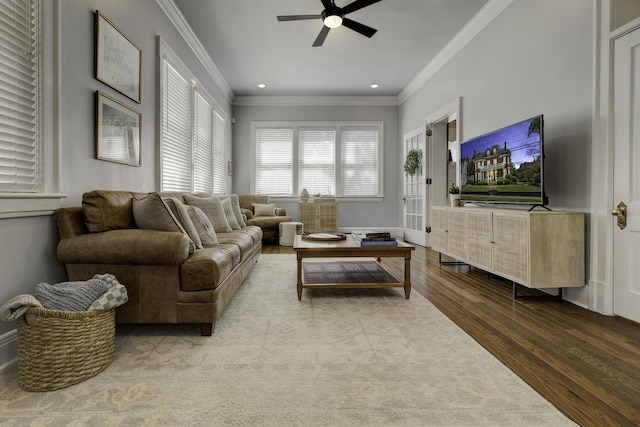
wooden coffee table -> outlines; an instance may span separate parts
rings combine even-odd
[[[352,235],[347,235],[346,240],[334,241],[311,241],[303,239],[301,235],[295,235],[293,248],[297,255],[297,288],[298,300],[301,300],[303,288],[325,289],[332,288],[381,288],[404,287],[405,299],[409,299],[411,289],[410,270],[411,251],[415,249],[412,245],[399,241],[397,246],[368,246],[362,247],[354,241]],[[389,257],[399,257],[404,258],[404,282],[379,283],[339,283],[307,284],[303,283],[303,259],[310,258],[346,258],[349,257],[371,257],[379,259]]]

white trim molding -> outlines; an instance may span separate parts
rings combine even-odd
[[[235,95],[222,74],[209,55],[191,28],[179,9],[175,4],[173,0],[155,0],[200,61],[205,67],[222,92],[230,102],[234,99]]]
[[[395,106],[399,105],[398,101],[398,97],[394,96],[237,96],[233,102],[233,106]]]
[[[17,353],[18,355],[17,346],[18,336],[17,329],[13,329],[1,335],[0,336],[0,371],[1,371],[17,362]]]
[[[458,33],[430,62],[407,86],[398,96],[400,104],[404,102],[424,84],[430,78],[468,43],[497,16],[513,2],[513,0],[490,0]]]

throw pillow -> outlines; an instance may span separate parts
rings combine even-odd
[[[134,199],[132,207],[134,219],[138,228],[174,232],[180,232],[188,236],[186,231],[175,217],[167,205],[157,193],[150,193],[147,197],[140,199]],[[193,253],[195,249],[195,244],[189,237],[189,253]]]
[[[220,200],[217,196],[205,197],[199,197],[187,194],[183,195],[188,205],[195,206],[201,209],[207,216],[213,226],[216,233],[224,233],[231,232],[232,229],[227,220]]]
[[[231,195],[219,197],[222,199],[229,198],[231,201],[231,205],[233,209],[233,212],[238,223],[241,228],[246,227],[246,224],[244,220],[244,216],[240,207],[239,202],[239,198],[237,194],[231,194]]]
[[[219,243],[213,226],[204,212],[199,208],[194,206],[186,205],[186,208],[197,231],[201,240],[203,246],[208,245],[214,245]]]
[[[265,204],[253,203],[252,205],[254,209],[254,216],[273,216],[275,215],[276,205],[274,204]]]
[[[196,249],[202,249],[203,247],[201,240],[194,224],[184,204],[179,199],[171,197],[163,198],[163,201],[168,205],[176,219],[178,220],[195,245]]]
[[[222,206],[227,220],[232,229],[236,230],[241,228],[234,214],[230,198],[225,198],[221,200]]]

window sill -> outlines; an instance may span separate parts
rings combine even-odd
[[[335,198],[336,202],[343,203],[343,202],[350,203],[361,203],[380,202],[384,202],[384,196],[376,196],[354,197],[336,196]],[[300,196],[270,196],[269,198],[269,202],[294,203],[300,202]],[[308,202],[313,203],[313,197],[310,197]]]
[[[61,208],[61,199],[67,197],[67,194],[47,193],[0,193],[0,219],[28,217],[52,215],[56,209]]]

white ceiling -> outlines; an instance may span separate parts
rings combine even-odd
[[[331,30],[322,47],[311,47],[323,25],[321,20],[278,22],[276,15],[319,14],[324,9],[320,0],[173,0],[176,4],[236,96],[293,96],[297,95],[350,96],[374,95],[379,96],[397,96],[489,0],[384,0],[349,14],[348,18],[379,30],[371,39],[344,27]],[[343,8],[352,0],[335,0],[336,5]],[[379,83],[380,87],[374,90],[369,87],[373,83]],[[258,89],[258,83],[266,83],[266,89]]]

